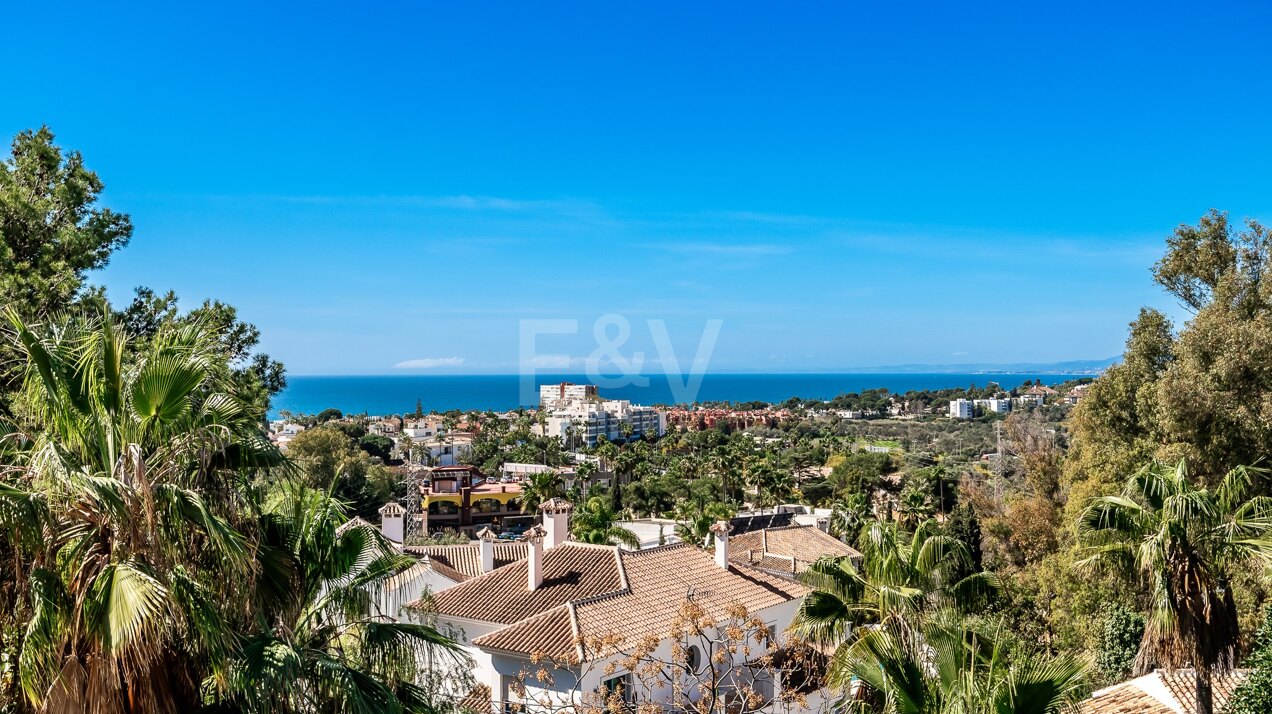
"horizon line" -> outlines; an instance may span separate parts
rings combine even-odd
[[[845,368],[834,370],[766,370],[703,372],[703,376],[805,375],[818,376],[866,375],[871,374],[1004,374],[1036,374],[1086,376],[1102,370],[1093,369],[1037,369],[1011,368],[991,369],[987,368],[973,369],[973,364],[965,371],[955,369],[887,371],[902,367]],[[288,378],[412,377],[589,377],[585,372],[539,372],[528,374],[517,372],[384,372],[380,373],[287,373]],[[685,372],[642,372],[631,375],[620,373],[599,373],[599,377],[612,379],[627,376],[656,377],[681,377],[693,374]]]

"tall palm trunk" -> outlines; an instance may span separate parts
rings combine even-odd
[[[1195,692],[1198,714],[1214,714],[1213,707],[1213,700],[1212,671],[1207,667],[1195,667]]]

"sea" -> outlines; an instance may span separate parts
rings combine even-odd
[[[506,410],[536,405],[539,385],[566,382],[581,384],[596,382],[602,398],[626,399],[638,404],[661,405],[701,402],[782,402],[792,397],[827,400],[842,394],[883,387],[893,393],[986,385],[991,381],[1009,390],[1027,381],[1041,380],[1044,384],[1057,384],[1090,374],[960,373],[916,373],[764,374],[703,374],[700,384],[687,383],[685,378],[663,375],[642,375],[642,380],[632,384],[632,377],[591,379],[585,375],[554,374],[518,375],[288,376],[288,387],[274,398],[270,415],[275,418],[283,411],[312,414],[332,407],[348,414],[386,415],[414,412],[418,403],[424,411],[469,410]]]

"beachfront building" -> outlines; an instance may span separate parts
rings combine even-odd
[[[561,408],[572,402],[594,401],[599,399],[596,385],[585,385],[562,382],[560,384],[540,385],[540,407],[551,410]]]
[[[601,436],[613,441],[639,438],[647,434],[662,436],[666,431],[666,415],[651,407],[636,405],[627,400],[601,400],[595,386],[564,383],[540,386],[540,408],[546,412],[543,430],[544,435],[558,437],[569,446],[594,446]]]
[[[1043,395],[1034,393],[1026,393],[1012,398],[1012,402],[1013,408],[1020,409],[1025,409],[1044,405],[1045,399]]]
[[[516,710],[532,713],[587,708],[589,700],[616,694],[632,705],[689,706],[704,692],[691,681],[704,672],[729,671],[710,691],[747,702],[738,711],[776,710],[781,695],[800,684],[774,670],[771,663],[793,655],[775,643],[775,653],[756,643],[730,651],[719,644],[725,624],[740,614],[779,643],[808,589],[791,579],[775,576],[729,557],[728,523],[717,524],[714,554],[687,543],[629,551],[612,546],[582,544],[568,540],[570,504],[554,498],[542,505],[543,523],[525,534],[526,557],[435,594],[429,605],[443,631],[454,632],[474,664],[471,673],[477,683],[466,702],[474,711],[489,712]],[[635,650],[646,660],[668,663],[658,671],[687,681],[653,683],[642,679],[642,669],[629,664]],[[685,624],[686,613],[717,624],[696,629]]]
[[[607,400],[603,401],[571,402],[551,412],[545,421],[544,435],[558,437],[568,445],[581,445],[594,446],[602,435],[610,441],[622,441],[628,438],[636,439],[648,434],[662,436],[666,431],[665,416],[653,407],[634,405],[628,400]]]
[[[457,465],[471,452],[474,436],[471,432],[452,431],[439,436],[424,438],[418,440],[412,439],[412,460],[437,466],[450,466]]]

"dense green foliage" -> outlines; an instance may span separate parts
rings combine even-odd
[[[129,217],[97,204],[104,185],[97,175],[86,167],[79,152],[64,152],[54,144],[54,135],[46,126],[38,130],[21,132],[13,139],[10,158],[0,163],[0,267],[0,303],[15,311],[20,318],[28,319],[65,309],[81,292],[86,272],[104,266],[113,252],[128,243],[133,231]]]
[[[0,552],[0,711],[152,712],[157,711],[437,711],[443,701],[418,683],[426,659],[452,651],[454,645],[427,625],[385,622],[372,594],[408,563],[367,526],[346,527],[345,505],[327,495],[339,481],[315,482],[327,473],[285,459],[262,431],[269,397],[285,384],[281,365],[253,351],[260,334],[229,306],[213,300],[188,313],[180,312],[174,295],[139,289],[132,303],[118,311],[83,281],[132,235],[128,218],[95,204],[102,185],[75,153],[64,155],[43,130],[18,135],[11,159],[0,165],[0,365]]]
[[[1112,684],[1123,680],[1131,675],[1134,663],[1145,629],[1145,623],[1143,615],[1118,604],[1114,604],[1104,609],[1099,638],[1099,647],[1095,661],[1096,675],[1102,684]]]
[[[302,469],[306,483],[312,488],[325,488],[334,483],[333,494],[351,508],[354,513],[365,518],[374,518],[379,508],[399,494],[402,489],[396,476],[370,456],[345,432],[329,426],[322,426],[302,431],[288,445],[288,457]]]
[[[1263,714],[1272,710],[1272,606],[1266,606],[1263,611],[1263,621],[1254,638],[1254,648],[1252,653],[1244,664],[1250,671],[1248,679],[1237,688],[1225,709],[1225,714]]]

